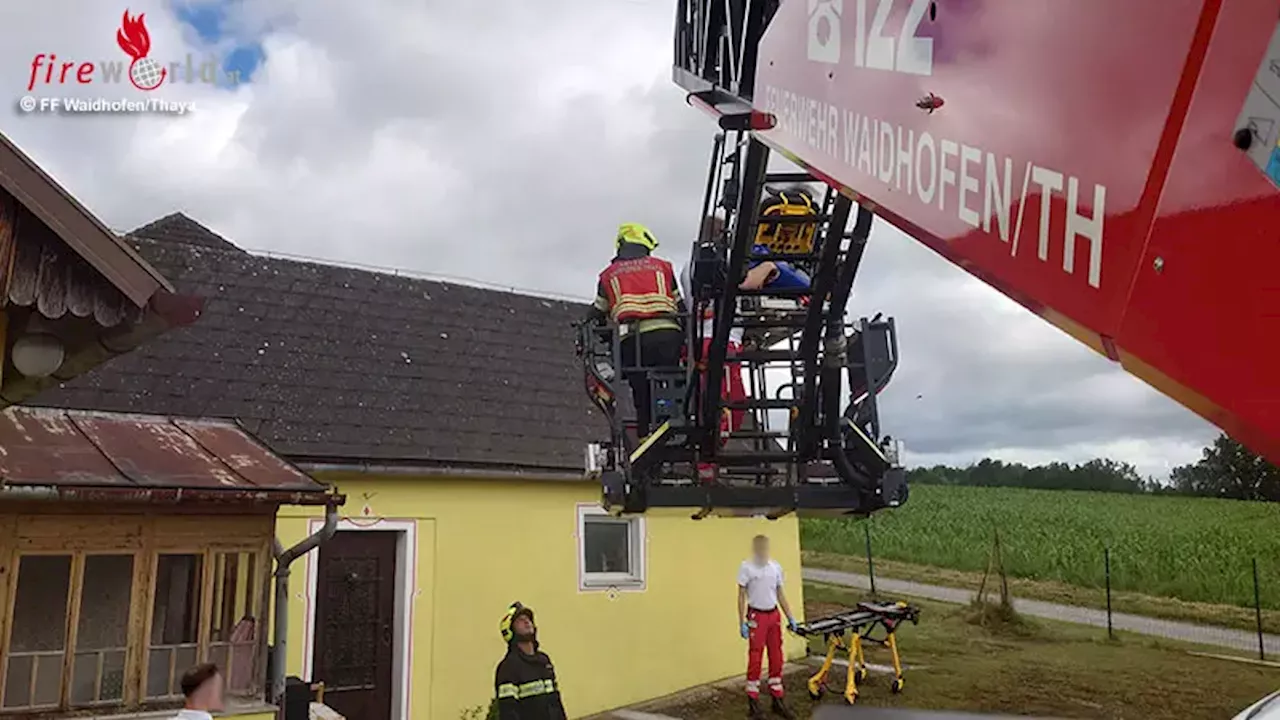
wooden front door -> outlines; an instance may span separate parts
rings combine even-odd
[[[397,533],[384,531],[339,531],[320,547],[317,581],[317,605],[314,634],[316,644],[312,681],[325,683],[324,702],[348,720],[390,720],[392,708],[396,557]]]

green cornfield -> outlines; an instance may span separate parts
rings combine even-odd
[[[1112,588],[1186,600],[1249,606],[1254,604],[1252,561],[1257,558],[1263,607],[1280,609],[1280,504],[1182,497],[984,487],[915,486],[903,507],[878,513],[869,520],[802,519],[800,539],[805,550],[863,556],[865,551],[864,523],[870,523],[873,557],[959,570],[982,571],[986,567],[995,529],[999,531],[1005,568],[1011,576],[1100,588],[1104,583],[1104,548],[1110,548]]]

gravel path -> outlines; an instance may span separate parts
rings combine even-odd
[[[1112,613],[1112,619],[1114,630],[1229,648],[1250,653],[1256,657],[1259,642],[1256,633],[1152,618],[1122,613]],[[1108,623],[1105,610],[1014,598],[1015,609],[1026,615],[1105,628]],[[877,591],[918,597],[950,603],[968,604],[973,596],[973,591],[877,577]],[[867,575],[815,568],[805,568],[802,573],[805,580],[868,590],[871,582]],[[1268,658],[1280,657],[1280,635],[1266,634],[1263,639]]]
[[[608,716],[620,720],[680,720],[672,716],[623,709],[613,711]]]

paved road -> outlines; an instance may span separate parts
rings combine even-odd
[[[1181,641],[1218,646],[1251,653],[1256,657],[1259,642],[1256,633],[1238,630],[1164,620],[1122,613],[1112,613],[1113,627],[1118,631],[1131,632]],[[1105,628],[1107,624],[1106,611],[1074,606],[1014,598],[1015,609],[1026,615]],[[958,604],[968,604],[974,595],[972,591],[876,577],[877,591],[892,594],[900,594]],[[803,579],[866,590],[870,588],[870,580],[867,575],[815,568],[804,568]],[[1280,636],[1269,634],[1263,636],[1267,659],[1280,657]]]

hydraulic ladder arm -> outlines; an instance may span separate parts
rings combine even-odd
[[[884,450],[875,402],[897,363],[893,321],[848,321],[845,310],[871,225],[872,213],[829,187],[819,203],[803,185],[817,182],[807,173],[767,173],[769,149],[741,128],[716,138],[701,217],[724,213],[723,231],[715,237],[700,237],[691,248],[687,362],[683,368],[646,368],[658,429],[644,439],[635,436],[617,404],[602,401],[613,393],[597,391],[611,382],[599,367],[618,368],[621,375],[637,370],[623,366],[615,335],[609,328],[583,328],[579,345],[593,398],[610,421],[611,439],[588,449],[588,469],[602,480],[606,507],[617,512],[643,512],[651,507],[687,507],[706,514],[865,514],[906,501],[905,472]],[[785,263],[808,282],[789,286],[740,287],[749,267],[762,262]],[[732,371],[752,379],[747,397],[725,397],[723,379]],[[768,397],[770,386],[794,390],[790,398]],[[729,339],[739,331],[747,341],[740,348]],[[741,422],[721,422],[726,415],[742,417]]]
[[[758,140],[932,249],[1208,420],[1274,462],[1280,462],[1280,344],[1280,55],[1280,0],[1071,0],[894,0],[778,2],[774,0],[679,0],[673,79],[724,128],[745,125]]]

